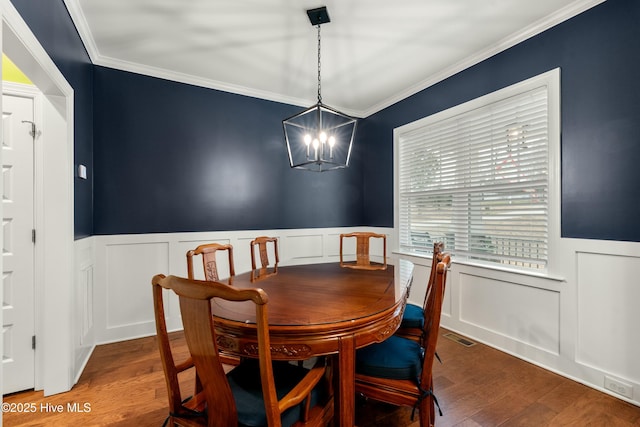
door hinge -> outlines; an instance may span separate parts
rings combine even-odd
[[[36,346],[36,337],[34,334],[32,337],[32,349],[35,350]]]
[[[36,230],[34,229],[32,229],[32,242],[35,243],[36,241]]]

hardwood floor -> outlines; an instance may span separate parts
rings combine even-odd
[[[438,345],[438,353],[444,362],[433,367],[436,394],[444,415],[435,417],[437,427],[518,426],[640,426],[640,408],[547,371],[481,344],[468,348],[441,336]],[[98,426],[161,426],[167,414],[166,390],[155,338],[149,337],[125,342],[97,346],[79,381],[70,392],[44,397],[42,393],[30,391],[4,396],[5,403],[25,404],[35,409],[35,413],[3,413],[3,426],[65,426],[69,425]],[[358,399],[356,421],[359,427],[418,427],[418,414],[411,420],[411,408],[400,408],[369,400]],[[171,338],[177,352],[187,353],[182,333],[174,333]],[[87,412],[71,412],[74,407]]]

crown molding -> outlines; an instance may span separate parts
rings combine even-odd
[[[265,100],[301,106],[307,106],[312,105],[315,101],[307,99],[299,99],[268,91],[263,91],[219,81],[165,69],[112,58],[100,55],[94,60],[94,65],[130,72],[192,85]]]
[[[92,36],[78,0],[63,0],[66,6],[93,64],[106,67],[193,85],[266,100],[300,106],[312,105],[316,100],[295,98],[276,93],[232,84],[168,70],[115,59],[101,55]],[[607,0],[576,0],[576,1],[516,33],[512,34],[484,50],[476,53],[455,64],[384,100],[364,110],[356,110],[335,106],[345,113],[355,117],[367,117],[380,111],[439,82],[483,61],[534,36],[602,3]]]
[[[563,8],[516,33],[513,34],[501,40],[497,43],[441,71],[395,95],[361,112],[362,117],[367,117],[380,111],[398,102],[446,79],[489,58],[510,48],[551,28],[573,17],[602,3],[607,0],[578,0],[573,3]]]
[[[69,14],[83,43],[91,61],[94,65],[96,60],[99,56],[99,52],[85,17],[79,4],[79,0],[63,0]]]

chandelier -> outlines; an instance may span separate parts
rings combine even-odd
[[[321,86],[321,25],[330,21],[326,7],[306,10],[312,25],[317,26],[318,53],[317,58],[317,103],[309,108],[282,121],[289,159],[291,168],[309,170],[319,172],[344,168],[348,167],[356,128],[357,120],[322,103]]]

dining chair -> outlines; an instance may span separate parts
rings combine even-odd
[[[186,253],[187,261],[187,274],[189,279],[195,279],[193,260],[195,256],[201,255],[203,264],[204,274],[205,281],[219,281],[219,271],[216,256],[218,251],[227,251],[228,255],[228,265],[230,277],[235,275],[233,252],[233,248],[231,244],[210,243],[199,245],[195,250],[190,250]],[[221,352],[221,356],[225,364],[236,366],[240,363],[240,358],[232,355]]]
[[[250,242],[252,270],[256,270],[257,266],[256,261],[255,249],[257,245],[260,261],[260,268],[265,269],[269,266],[268,244],[271,243],[275,260],[274,267],[276,269],[279,262],[278,247],[278,239],[274,237],[261,236],[256,238]]]
[[[216,255],[218,251],[228,251],[228,260],[229,276],[234,276],[235,274],[233,254],[233,248],[231,244],[208,243],[210,244],[199,245],[196,249],[187,251],[187,262],[188,278],[194,279],[193,258],[194,256],[201,255],[203,264],[205,281],[219,281],[219,271],[216,259]]]
[[[395,334],[401,336],[420,342],[423,331],[424,315],[424,311],[427,301],[428,289],[426,290],[422,306],[412,304],[407,302],[400,325]],[[429,278],[427,284],[427,289],[430,285],[435,277],[437,264],[440,263],[445,255],[443,242],[434,242],[433,249],[433,255]]]
[[[386,269],[387,265],[386,244],[386,235],[370,232],[354,232],[350,233],[340,234],[340,266],[350,268],[371,270]],[[383,249],[383,262],[379,263],[371,262],[370,255],[370,238],[377,238],[382,239]],[[356,260],[353,262],[344,261],[344,247],[343,242],[345,238],[356,238]]]
[[[173,352],[167,329],[162,291],[162,288],[154,287],[153,292],[154,309],[157,337],[161,362],[164,373],[169,403],[169,415],[165,421],[164,426],[174,427],[178,419],[202,416],[205,406],[205,402],[202,398],[202,387],[195,372],[195,366],[190,355],[183,355],[178,360],[178,355]],[[180,383],[188,380],[189,376],[193,376],[193,394],[188,397],[181,392]]]
[[[201,392],[194,397],[196,402],[205,401],[205,409],[185,416],[181,413],[172,414],[173,421],[186,427],[197,426],[324,426],[331,422],[334,408],[330,385],[331,375],[323,357],[310,369],[287,363],[272,363],[268,318],[268,298],[266,293],[260,288],[239,289],[220,282],[200,281],[173,276],[155,275],[152,280],[154,301],[162,301],[164,288],[171,290],[178,295],[185,337],[201,386]],[[217,347],[217,334],[211,306],[213,298],[255,305],[256,329],[258,344],[258,359],[248,359],[228,373],[224,372]],[[167,380],[168,393],[172,395],[175,382]],[[163,315],[162,304],[157,302],[158,312],[157,317]]]
[[[446,254],[437,265],[435,276],[427,291],[427,302],[424,317],[423,335],[420,343],[394,334],[384,341],[356,350],[356,376],[355,390],[366,397],[395,405],[411,406],[419,411],[420,427],[427,427],[435,424],[435,408],[437,402],[433,392],[432,370],[439,330],[445,282],[450,263],[450,257]]]

